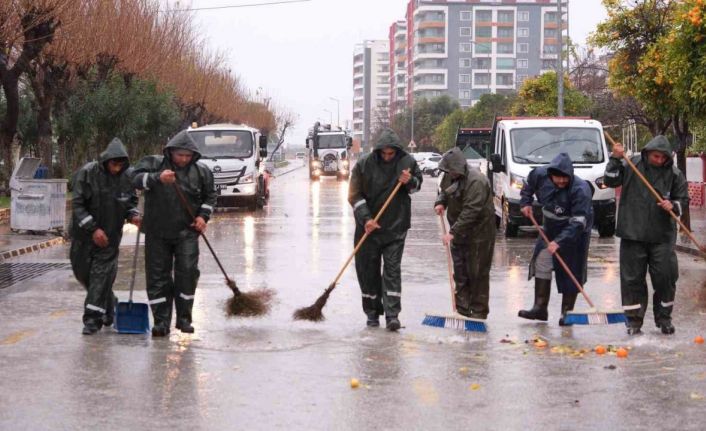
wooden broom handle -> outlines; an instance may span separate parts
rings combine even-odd
[[[357,253],[366,239],[370,235],[366,232],[361,238],[356,245],[353,251],[348,258],[338,273],[333,282],[332,285],[335,285],[339,280],[342,275],[347,268],[353,258]],[[402,183],[398,181],[395,187],[392,191],[383,205],[376,215],[373,221],[377,223],[380,218],[387,208],[401,187]]]
[[[557,260],[583,296],[591,308],[595,308],[593,303],[585,292],[583,288],[572,272],[568,266],[561,257],[557,251],[552,255],[557,258]],[[539,226],[534,217],[530,212],[530,219],[547,245],[547,247],[550,243],[550,241],[541,227]]]
[[[660,203],[664,200],[660,194],[655,189],[634,164],[629,157],[624,156],[623,158],[634,172],[655,197],[658,203]],[[693,234],[684,224],[679,217],[671,210],[667,211],[673,219],[678,223],[681,228],[687,235],[695,245],[699,248],[702,253],[706,253],[706,249],[697,241]],[[604,133],[613,146],[617,144],[605,130]]]
[[[450,288],[452,308],[454,313],[458,312],[457,311],[455,296],[455,289],[453,277],[452,261],[452,257],[449,244],[444,244],[447,258],[447,267],[448,271]],[[443,235],[446,236],[447,232],[446,226],[443,214],[439,215],[442,228]]]

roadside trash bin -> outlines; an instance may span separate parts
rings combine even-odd
[[[23,157],[14,169],[10,182],[11,194],[11,230],[44,231],[56,230],[59,234],[63,232],[65,226],[66,212],[66,199],[67,179],[34,179],[41,160],[37,158]]]

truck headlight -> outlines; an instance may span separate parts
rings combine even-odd
[[[313,168],[317,168],[321,167],[321,162],[318,160],[313,160],[311,163],[311,164]]]
[[[240,178],[239,183],[240,184],[246,184],[253,183],[254,181],[254,175],[253,173],[249,173],[251,174],[244,175]]]
[[[513,187],[517,189],[522,189],[524,184],[525,178],[521,176],[515,174],[511,174],[511,179],[510,183],[511,187]]]
[[[605,177],[600,177],[595,180],[595,184],[597,185],[599,189],[605,189],[609,187],[605,184]]]
[[[347,160],[342,160],[341,163],[341,168],[345,170],[346,169],[347,169],[349,165],[349,161]]]

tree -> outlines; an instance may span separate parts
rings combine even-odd
[[[556,86],[557,78],[556,72],[548,72],[536,77],[525,80],[518,93],[518,97],[512,108],[512,114],[519,116],[557,116],[558,111],[557,104],[557,90]],[[580,92],[572,88],[569,78],[564,76],[564,111],[567,116],[586,115],[590,114],[591,104],[589,99]]]
[[[414,114],[414,140],[419,151],[436,151],[433,145],[432,139],[436,128],[450,113],[460,108],[459,103],[447,95],[444,95],[430,100],[424,98],[414,102],[414,109],[407,108],[401,113],[396,115],[391,123],[391,127],[400,137],[403,143],[407,143],[412,139],[411,134],[411,127],[412,111]]]
[[[57,17],[58,10],[64,5],[65,0],[47,0],[30,2],[17,0],[11,0],[0,3],[0,79],[4,93],[6,106],[4,119],[0,125],[0,148],[4,162],[4,181],[8,180],[13,168],[12,146],[16,136],[20,110],[19,81],[21,76],[29,70],[31,61],[35,59],[52,39],[55,31],[59,24]]]

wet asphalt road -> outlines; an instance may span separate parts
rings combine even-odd
[[[427,178],[422,191],[413,197],[413,228],[409,231],[403,264],[403,329],[398,333],[366,329],[354,268],[347,270],[325,309],[325,323],[292,322],[292,310],[312,303],[332,280],[352,249],[353,219],[347,200],[347,184],[329,180],[311,184],[303,168],[274,179],[270,204],[263,211],[220,214],[209,225],[208,234],[223,263],[243,290],[265,287],[277,290],[277,302],[269,317],[258,319],[227,319],[222,308],[230,293],[204,245],[201,251],[201,280],[196,296],[193,336],[174,331],[168,339],[118,334],[108,328],[93,337],[80,335],[83,292],[68,270],[56,270],[0,291],[0,430],[83,429],[342,429],[346,430],[441,429],[536,430],[650,429],[703,430],[706,389],[706,346],[693,343],[696,335],[706,335],[706,264],[680,254],[680,277],[675,308],[676,335],[663,337],[646,316],[645,335],[629,338],[621,325],[560,328],[558,324],[560,296],[553,291],[548,324],[527,322],[516,317],[517,310],[531,305],[533,290],[525,275],[534,235],[507,240],[499,236],[491,276],[491,298],[488,334],[466,333],[420,325],[425,312],[443,314],[450,309],[445,257],[439,238],[439,225],[431,210],[435,194],[435,180]],[[620,306],[616,239],[592,239],[587,290],[602,309]],[[121,301],[127,298],[134,234],[125,235],[116,289]],[[17,258],[14,262],[68,262],[68,245]],[[590,352],[596,344],[630,347],[628,359]],[[138,277],[136,301],[146,302],[142,272]],[[549,346],[538,349],[532,341],[541,336]],[[360,387],[352,390],[349,379],[359,379]],[[576,308],[587,307],[581,298]]]

